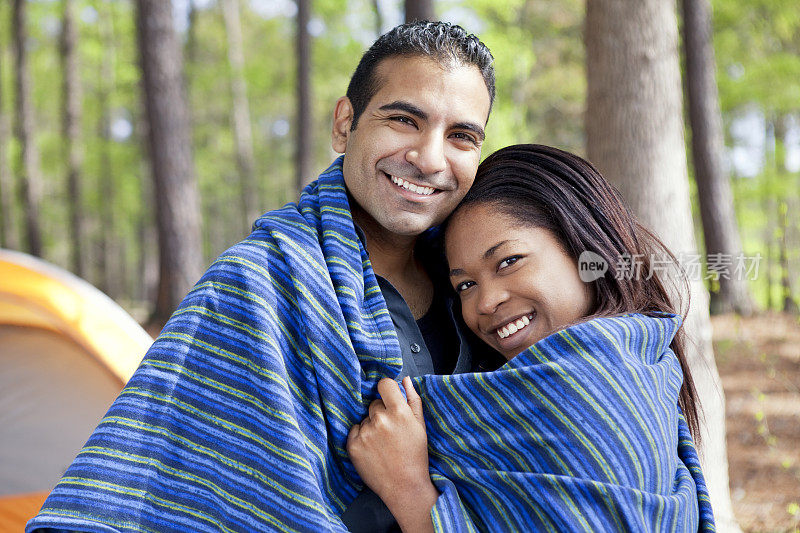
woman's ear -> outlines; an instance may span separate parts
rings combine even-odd
[[[353,107],[348,97],[344,96],[337,100],[334,109],[333,117],[332,138],[331,144],[334,151],[340,154],[345,153],[348,139],[349,139],[350,130],[353,119]]]

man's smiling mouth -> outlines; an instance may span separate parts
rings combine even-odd
[[[439,190],[432,187],[419,185],[399,177],[394,176],[384,172],[385,175],[397,186],[404,189],[423,196],[430,196]]]

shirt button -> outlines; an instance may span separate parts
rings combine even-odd
[[[411,352],[415,354],[420,352],[421,348],[419,344],[415,343],[412,343],[410,346]]]

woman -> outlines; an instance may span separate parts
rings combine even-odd
[[[445,244],[452,285],[460,297],[465,323],[509,362],[493,373],[421,377],[402,381],[407,401],[394,381],[386,379],[378,385],[382,397],[370,406],[369,417],[350,431],[347,450],[362,478],[385,502],[406,532],[437,529],[635,531],[714,530],[713,518],[693,442],[698,436],[698,403],[686,357],[678,311],[659,273],[650,271],[653,254],[674,258],[650,232],[638,224],[618,194],[587,161],[557,149],[534,144],[508,147],[488,157],[479,168],[474,186],[445,225]],[[637,271],[581,277],[577,261],[588,251],[596,267],[625,265],[625,259],[636,258]]]

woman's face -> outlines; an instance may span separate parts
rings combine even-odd
[[[446,237],[446,251],[450,272],[450,281],[461,299],[463,317],[468,327],[487,343],[509,360],[548,335],[589,314],[592,298],[591,287],[580,280],[576,262],[565,253],[554,234],[546,229],[527,226],[489,204],[473,204],[458,211],[448,226]]]

